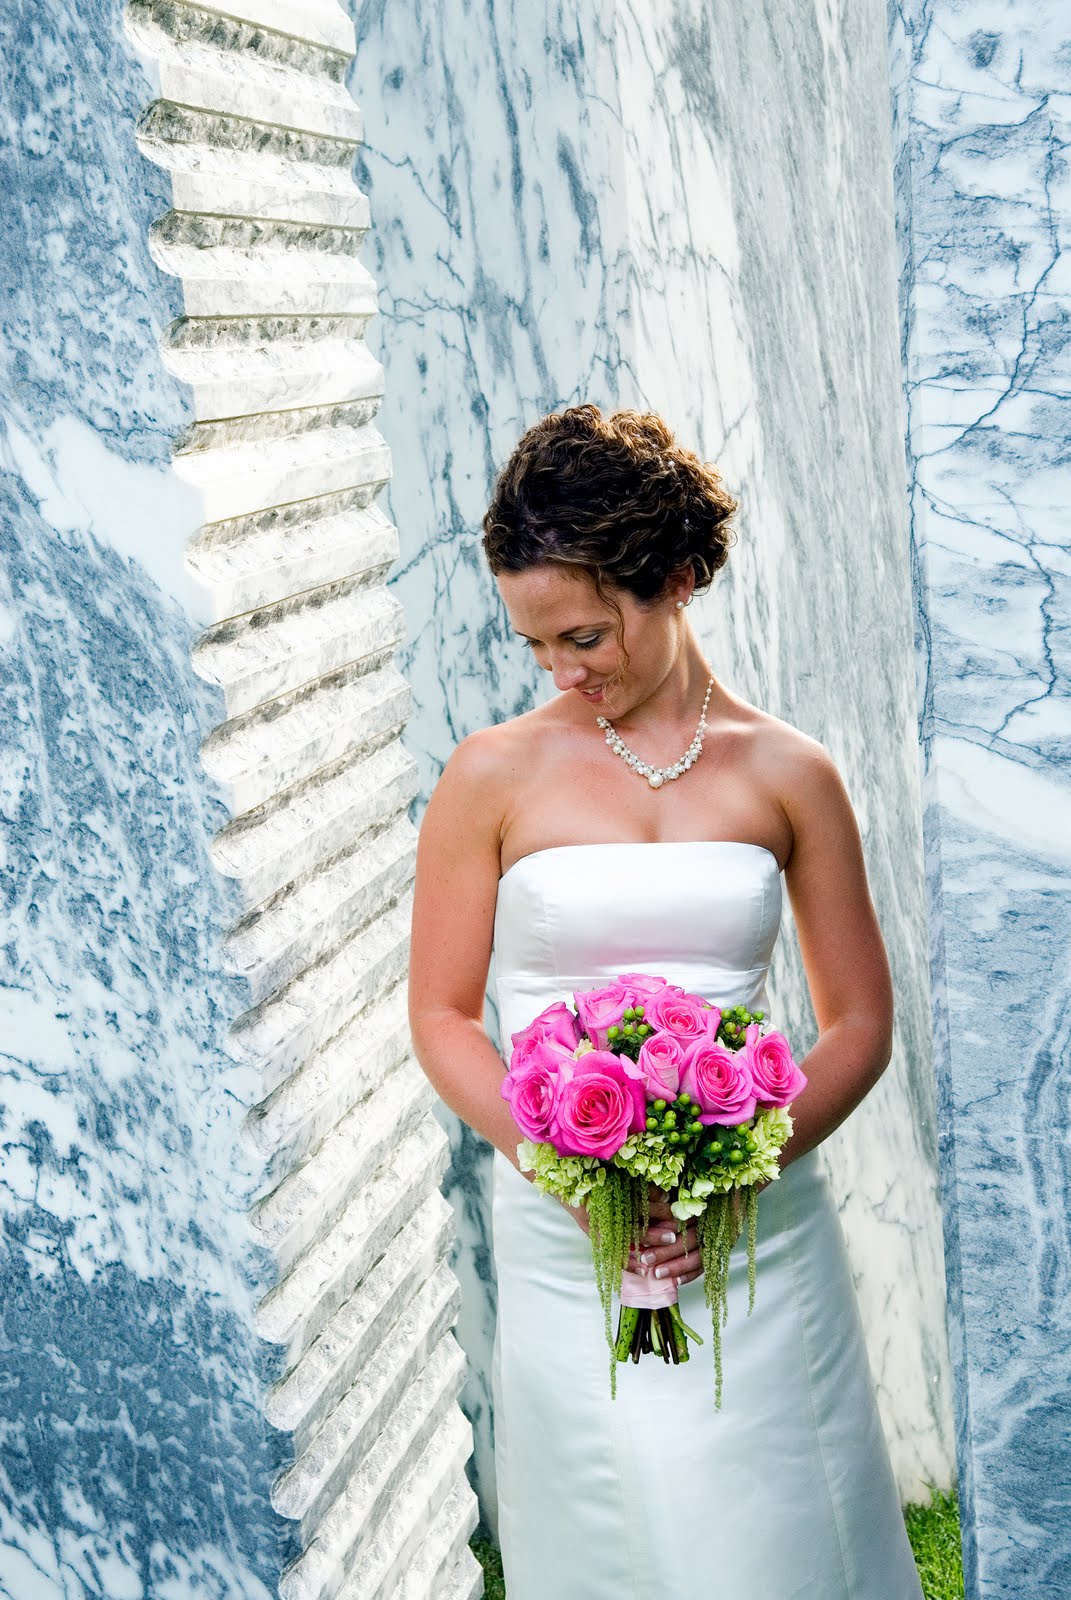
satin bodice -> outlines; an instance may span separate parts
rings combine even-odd
[[[501,1040],[505,1043],[553,1000],[569,1002],[574,991],[598,986],[622,972],[635,971],[662,977],[721,1005],[742,1004],[767,1011],[766,977],[781,918],[781,882],[777,860],[767,848],[742,841],[584,843],[544,848],[521,858],[500,878],[494,926],[493,975]]]

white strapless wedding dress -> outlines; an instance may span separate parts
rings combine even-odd
[[[500,1530],[508,1600],[922,1600],[875,1401],[842,1230],[815,1152],[792,1163],[759,1197],[757,1304],[748,1319],[746,1253],[739,1245],[730,1283],[722,1410],[714,1411],[710,1320],[700,1280],[681,1289],[682,1316],[706,1341],[678,1368],[651,1356],[619,1366],[617,1401],[609,1397],[609,1357],[588,1239],[558,1202],[537,1192],[498,1152],[494,1157],[492,1217],[499,1300],[492,1377]],[[494,975],[502,1046],[548,1004],[628,970],[656,974],[718,1002],[766,1010],[766,976],[781,917],[781,880],[775,858],[760,845],[709,842],[572,845],[539,850],[515,863],[500,880],[494,930]]]

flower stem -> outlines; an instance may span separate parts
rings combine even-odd
[[[682,1334],[699,1344],[704,1342],[701,1336],[684,1321],[680,1313],[678,1304],[674,1303],[669,1309],[670,1316]],[[687,1355],[683,1358],[687,1360]]]

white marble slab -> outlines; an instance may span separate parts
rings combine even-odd
[[[623,0],[478,8],[447,4],[361,8],[353,82],[369,131],[357,171],[372,200],[373,229],[364,257],[384,289],[373,341],[390,377],[380,425],[396,456],[414,463],[390,491],[403,549],[391,582],[410,619],[404,663],[417,702],[408,733],[425,796],[453,745],[471,729],[522,711],[548,691],[509,634],[477,544],[490,481],[522,429],[548,408],[582,399],[661,408],[686,441],[720,462],[742,499],[741,540],[725,579],[693,613],[719,670],[733,687],[826,741],[843,769],[865,830],[870,871],[897,977],[899,1016],[894,1068],[829,1149],[851,1244],[887,1428],[904,1494],[950,1479],[952,1454],[925,950],[885,34],[877,8],[815,9],[793,0],[741,8],[700,0],[656,13]],[[485,1145],[451,1118],[450,1192],[461,1227],[462,1339],[473,1366],[464,1401],[474,1422],[482,1513],[494,1523],[487,1375],[494,1318]],[[777,970],[778,1003],[798,1036],[811,1027],[798,964],[787,942]]]

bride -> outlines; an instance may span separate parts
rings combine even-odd
[[[679,445],[659,417],[582,405],[546,417],[524,434],[496,484],[482,543],[512,626],[560,691],[549,703],[464,739],[449,759],[421,822],[412,931],[410,1016],[415,1052],[443,1101],[494,1146],[492,1216],[499,1302],[492,1377],[501,1545],[509,1600],[738,1600],[922,1600],[875,1401],[842,1233],[815,1150],[871,1089],[889,1060],[893,1002],[887,960],[867,884],[858,828],[838,772],[820,744],[736,697],[716,679],[687,620],[687,605],[726,562],[734,504],[716,471]],[[500,1092],[511,1036],[547,1005],[626,971],[647,971],[719,1003],[768,1010],[765,977],[780,921],[783,872],[819,1029],[778,1178],[759,1197],[757,1303],[749,1318],[744,1248],[730,1275],[723,1409],[714,1411],[709,1342],[680,1367],[649,1358],[620,1367],[617,1400],[610,1400],[604,1330],[583,1213],[537,1191],[517,1166],[518,1131]],[[653,1190],[650,1229],[630,1269],[676,1281],[685,1322],[708,1329],[694,1221],[681,1229],[661,1192]],[[502,1056],[483,1029],[485,991],[493,953]],[[754,596],[754,648],[766,637],[762,594]]]

